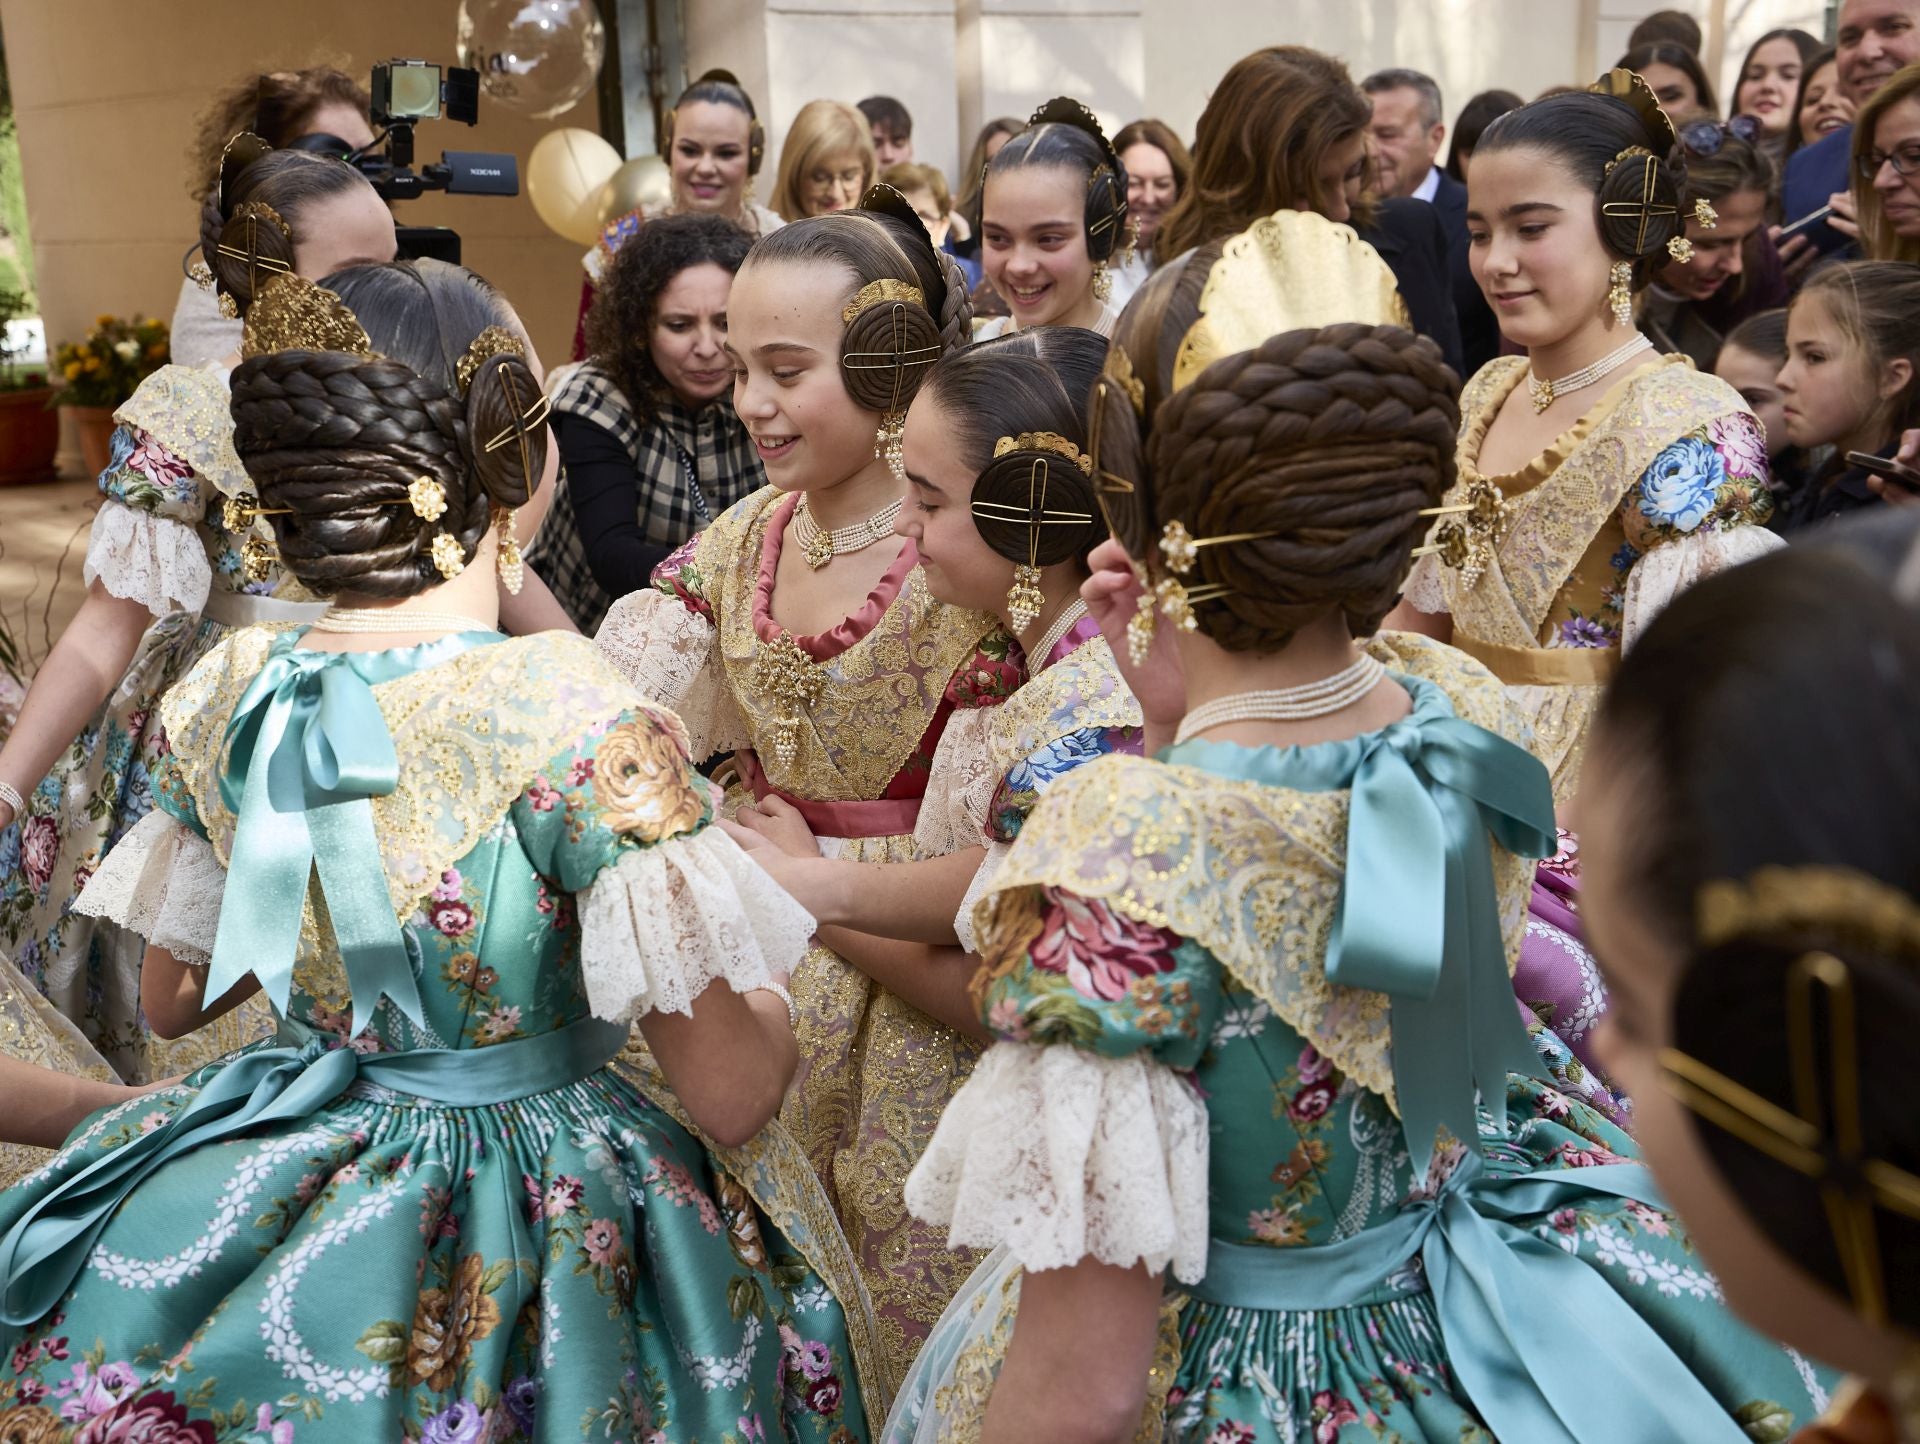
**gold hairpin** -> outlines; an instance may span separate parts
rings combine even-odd
[[[456,537],[445,531],[435,535],[429,551],[431,561],[443,579],[451,580],[465,570],[466,562],[464,549]]]
[[[1712,230],[1717,228],[1719,219],[1717,211],[1705,197],[1697,197],[1694,203],[1692,217],[1703,229]]]
[[[1197,562],[1198,551],[1204,547],[1267,539],[1279,534],[1271,531],[1257,533],[1249,532],[1225,534],[1203,538],[1194,538],[1181,521],[1175,520],[1165,524],[1159,544],[1160,549],[1172,572],[1182,576],[1188,574]]]
[[[259,503],[259,498],[252,493],[243,491],[224,500],[222,506],[222,519],[225,530],[234,535],[240,535],[250,530],[256,518],[263,516],[292,514],[291,509],[283,508],[264,508]]]
[[[1190,588],[1173,578],[1164,578],[1154,586],[1152,595],[1161,613],[1183,631],[1196,632],[1198,624],[1193,607],[1231,595],[1233,588],[1224,585],[1211,584]]]
[[[424,474],[415,479],[408,487],[406,502],[419,519],[430,524],[437,521],[447,510],[447,497],[443,484],[430,475]]]
[[[1048,451],[1058,454],[1072,463],[1085,475],[1091,476],[1093,469],[1092,459],[1081,451],[1070,439],[1053,432],[1022,432],[1016,436],[1004,436],[997,439],[992,454],[995,460],[1017,451]]]
[[[1462,515],[1463,522],[1443,524],[1434,535],[1434,543],[1414,549],[1411,556],[1439,555],[1444,566],[1462,572],[1462,582],[1470,590],[1484,572],[1507,525],[1506,501],[1497,484],[1481,478],[1468,484],[1465,503],[1423,509],[1417,514],[1424,517]]]
[[[1644,253],[1646,232],[1654,217],[1680,215],[1677,205],[1657,203],[1655,199],[1659,162],[1657,158],[1643,147],[1632,147],[1618,155],[1613,164],[1617,164],[1629,157],[1638,157],[1642,160],[1641,194],[1637,201],[1603,203],[1602,215],[1613,218],[1637,218],[1638,226],[1633,252],[1636,256]]]
[[[538,400],[515,420],[485,443],[482,449],[484,453],[491,453],[516,438],[522,438],[545,419],[551,408],[550,399],[543,394]]]
[[[1886,1323],[1886,1287],[1874,1213],[1878,1206],[1920,1221],[1920,1177],[1867,1153],[1861,1116],[1856,997],[1851,969],[1833,955],[1814,951],[1795,959],[1786,979],[1790,1057],[1795,1106],[1791,1112],[1677,1048],[1660,1050],[1661,1082],[1676,1099],[1705,1120],[1785,1166],[1817,1182],[1854,1306],[1870,1324]],[[1813,1016],[1817,995],[1824,1000],[1829,1068],[1823,1097]]]
[[[892,278],[884,278],[872,282],[861,288],[842,311],[843,324],[850,324],[863,312],[877,305],[890,302],[908,303],[924,307],[924,294],[917,286]]]
[[[470,389],[474,377],[487,360],[499,355],[513,355],[525,360],[526,348],[520,337],[507,328],[496,324],[483,328],[469,345],[466,351],[456,363],[455,370],[458,391],[464,397]]]

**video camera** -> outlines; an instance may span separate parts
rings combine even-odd
[[[419,121],[445,118],[471,126],[478,122],[479,74],[474,69],[440,67],[420,60],[396,59],[373,66],[370,115],[378,134],[372,144],[355,150],[337,137],[323,134],[304,136],[291,143],[296,147],[336,156],[359,168],[382,197],[390,202],[413,199],[435,189],[454,194],[513,196],[519,193],[517,159],[511,154],[470,151],[444,151],[440,162],[414,169],[414,127]],[[462,255],[459,234],[447,227],[398,226],[399,254],[404,257],[430,257],[458,264]]]

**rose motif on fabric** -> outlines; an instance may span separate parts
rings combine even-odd
[[[1727,479],[1726,465],[1717,449],[1703,438],[1688,436],[1675,441],[1656,457],[1642,478],[1640,510],[1648,519],[1687,534],[1698,528],[1712,513],[1719,489]]]
[[[1359,1422],[1359,1415],[1352,1401],[1330,1391],[1321,1391],[1313,1395],[1311,1407],[1315,1444],[1335,1444],[1343,1426]]]
[[[60,1444],[68,1428],[54,1412],[40,1405],[21,1405],[0,1409],[0,1444]]]
[[[1758,419],[1745,411],[1716,417],[1709,425],[1708,438],[1721,454],[1726,472],[1731,477],[1765,483],[1770,473],[1766,441]]]
[[[1172,971],[1178,938],[1167,930],[1140,923],[1119,914],[1102,903],[1050,888],[1043,890],[1048,904],[1038,936],[1032,942],[1030,956],[1035,969],[1066,976],[1077,993],[1100,1002],[1121,999],[1136,979],[1152,977]]]
[[[434,1287],[420,1293],[411,1330],[406,1369],[411,1380],[437,1393],[450,1389],[477,1342],[490,1336],[501,1322],[500,1309],[485,1287],[487,1269],[479,1253],[461,1258],[449,1288]]]
[[[59,848],[57,826],[50,817],[35,815],[27,818],[21,823],[20,860],[32,889],[37,892],[46,886],[51,878],[57,862]]]
[[[73,1444],[216,1444],[217,1435],[211,1422],[206,1420],[189,1421],[185,1409],[171,1392],[160,1391],[143,1395],[92,1419],[73,1438]]]
[[[424,1444],[478,1444],[486,1432],[487,1416],[472,1401],[462,1400],[427,1420],[421,1437]]]
[[[649,844],[694,829],[706,814],[706,801],[697,776],[688,768],[683,750],[670,730],[651,720],[625,722],[609,730],[599,745],[593,784],[594,801],[603,809],[605,826]]]

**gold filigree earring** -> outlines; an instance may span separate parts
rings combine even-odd
[[[1106,261],[1095,262],[1093,269],[1092,292],[1095,299],[1103,304],[1110,300],[1113,286],[1112,272]]]
[[[875,458],[883,460],[894,480],[904,488],[908,480],[904,468],[902,449],[903,444],[905,413],[904,409],[887,412],[884,416],[876,435]]]
[[[1008,618],[1015,632],[1024,632],[1044,609],[1046,598],[1039,585],[1042,574],[1037,567],[1026,564],[1015,564],[1014,583],[1007,596]]]
[[[1633,320],[1631,287],[1632,273],[1632,263],[1623,260],[1613,264],[1610,271],[1610,287],[1607,298],[1608,304],[1617,323],[1623,327],[1631,326]]]
[[[1135,667],[1144,667],[1149,658],[1157,624],[1158,613],[1157,598],[1152,588],[1145,588],[1137,600],[1135,614],[1129,621],[1126,630],[1130,660]]]
[[[503,506],[495,509],[495,525],[499,534],[499,540],[496,563],[500,581],[510,595],[518,596],[524,584],[524,562],[521,547],[514,529],[514,511]]]

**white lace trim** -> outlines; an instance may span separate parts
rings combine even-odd
[[[989,733],[997,708],[982,707],[952,712],[936,747],[914,833],[916,852],[924,857],[943,856],[964,848],[978,846],[983,841],[988,812],[999,778],[990,756]]]
[[[1168,1267],[1184,1282],[1198,1282],[1205,1274],[1208,1238],[1209,1115],[1192,1085],[1164,1065],[1139,1054],[1110,1059],[1067,1045],[1045,1046],[1001,1041],[992,1046],[947,1109],[905,1188],[906,1205],[920,1220],[948,1227],[950,1246],[1006,1247],[1029,1271],[1068,1267],[1088,1258],[1124,1268],[1140,1263],[1155,1271]]]
[[[1443,565],[1438,556],[1430,555],[1416,561],[1403,589],[1402,600],[1410,604],[1417,610],[1428,615],[1441,615],[1450,613],[1442,572]]]
[[[102,505],[92,525],[82,575],[89,586],[98,578],[112,595],[141,603],[157,618],[179,611],[198,613],[206,604],[213,575],[199,533],[183,522],[138,511],[110,499]]]
[[[689,1014],[694,1000],[717,978],[739,993],[762,987],[798,964],[816,927],[815,920],[715,825],[693,836],[626,851],[579,898],[583,972],[592,1013],[622,1023],[656,1010]]]
[[[986,852],[960,903],[955,919],[955,932],[960,945],[967,952],[978,956],[977,934],[974,925],[974,914],[976,906],[985,896],[1011,848],[1010,844],[992,840],[987,843]]]
[[[694,612],[676,597],[648,588],[624,596],[611,607],[594,640],[605,656],[643,695],[675,711],[687,727],[694,760],[747,746],[750,740],[745,722],[727,687],[718,655],[717,632],[711,620]]]
[[[209,962],[217,934],[226,876],[210,844],[166,813],[157,810],[149,813],[110,851],[73,904],[73,912],[107,918],[185,963],[198,966]]]
[[[1681,592],[1711,576],[1784,546],[1783,539],[1762,527],[1747,525],[1724,531],[1696,533],[1655,547],[1634,563],[1623,596],[1622,650],[1631,649],[1651,622]]]

